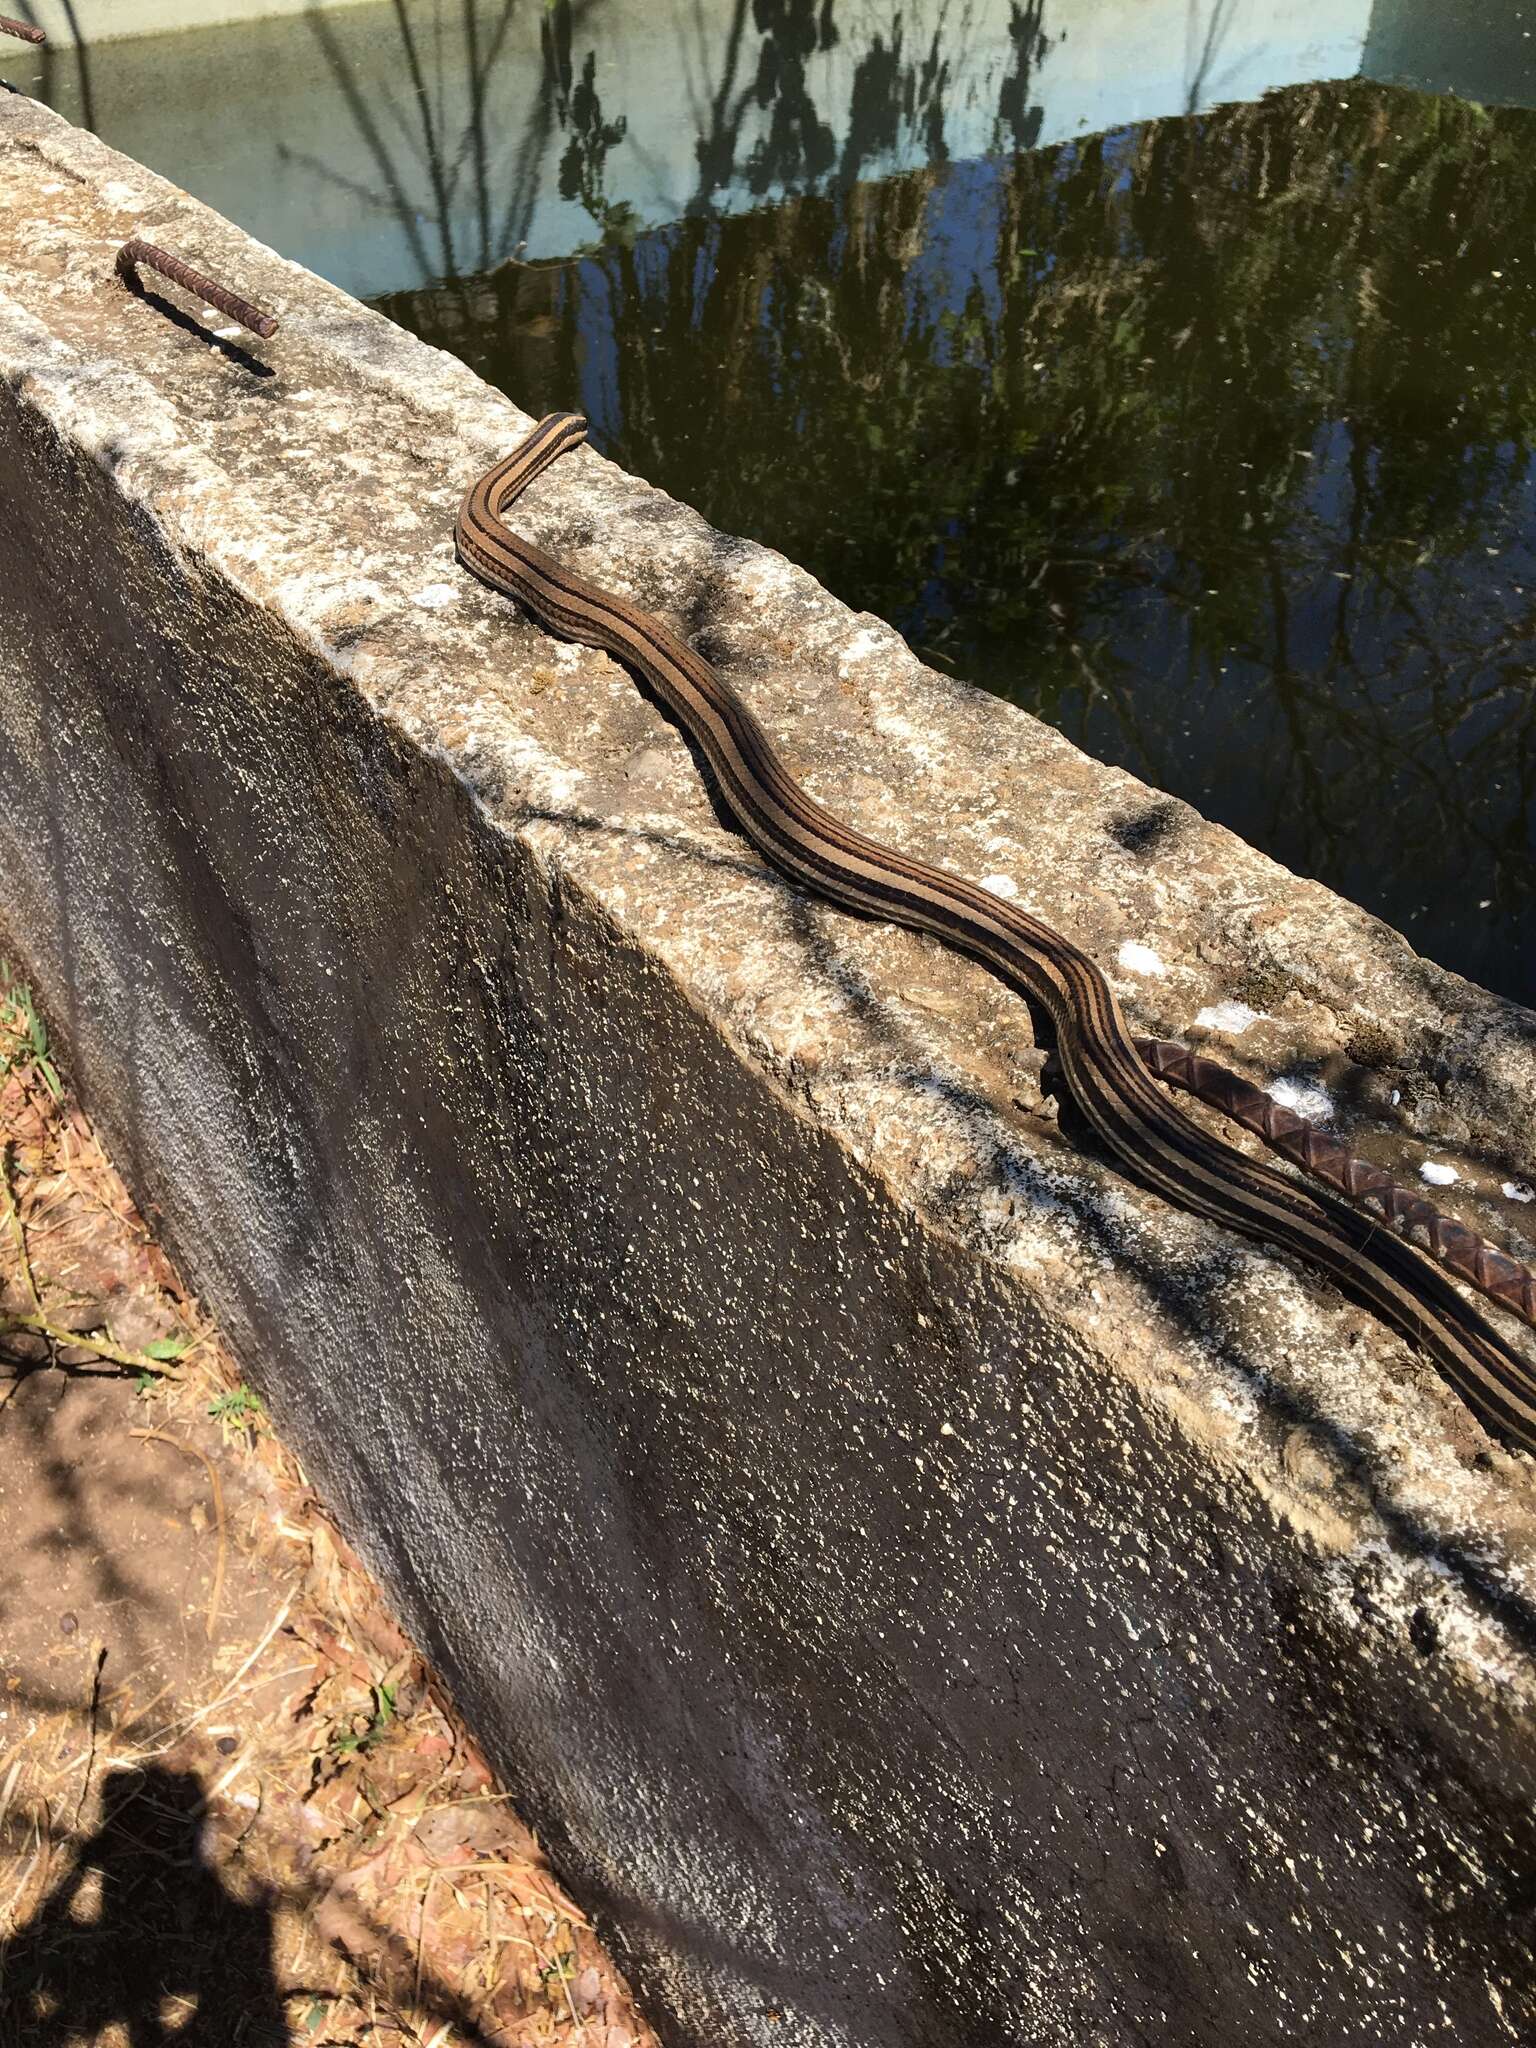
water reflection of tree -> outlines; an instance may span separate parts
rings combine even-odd
[[[806,67],[813,54],[832,47],[837,39],[830,0],[754,0],[753,17],[758,36],[754,76],[738,99],[730,150],[722,155],[716,139],[700,148],[701,182],[695,205],[706,203],[717,184],[730,184],[745,170],[749,190],[759,196],[776,187],[793,188],[823,176],[835,160],[835,138],[829,122],[816,107],[808,84]],[[749,103],[767,113],[767,129],[741,165],[739,123]],[[718,104],[722,96],[718,90],[711,98]]]
[[[1004,79],[998,103],[998,145],[1008,144],[1015,152],[1033,148],[1038,140],[1044,112],[1040,105],[1032,103],[1030,88],[1039,64],[1047,52],[1048,40],[1043,31],[1044,0],[1026,0],[1023,6],[1011,0],[1009,37],[1013,47],[1013,62]]]
[[[542,69],[536,115],[510,125],[523,136],[507,189],[521,196],[493,232],[483,194],[495,181],[484,141],[495,66],[502,60],[510,0],[499,0],[490,28],[480,27],[479,0],[465,0],[473,117],[456,147],[427,124],[406,154],[426,161],[435,197],[438,251],[428,250],[422,217],[410,215],[407,170],[390,147],[335,37],[318,22],[315,29],[378,167],[376,203],[399,213],[419,267],[442,278],[427,290],[388,295],[379,302],[394,318],[461,356],[494,380],[517,361],[516,390],[526,391],[529,361],[553,363],[566,297],[555,274],[516,262],[552,150],[559,148],[558,190],[581,203],[595,227],[594,248],[632,246],[639,229],[631,208],[607,196],[607,160],[628,134],[626,116],[606,108],[597,88],[603,15],[593,0],[554,0],[541,21]],[[721,191],[794,193],[850,184],[872,163],[914,150],[940,162],[944,156],[949,37],[964,40],[973,27],[973,0],[945,0],[911,51],[900,9],[885,33],[861,18],[862,47],[840,136],[809,90],[810,60],[839,45],[838,0],[735,0],[713,76],[703,78],[692,95],[699,179],[686,211],[706,223]],[[1041,123],[1031,84],[1049,42],[1042,28],[1045,0],[1026,0],[1010,10],[1011,57],[998,89],[997,132],[1004,137],[1034,136]],[[471,167],[482,200],[478,259],[456,243],[452,226],[461,179]],[[408,31],[406,0],[396,0],[401,34]],[[650,342],[654,322],[638,325]]]
[[[458,136],[449,137],[441,110],[435,107],[430,64],[420,45],[414,14],[406,0],[396,0],[391,12],[408,97],[381,88],[377,76],[361,72],[337,27],[320,8],[306,14],[306,26],[372,164],[372,180],[361,185],[333,170],[322,152],[278,152],[301,164],[320,186],[342,187],[358,203],[396,220],[422,275],[450,278],[489,266],[507,253],[532,207],[536,172],[548,145],[551,123],[547,92],[542,92],[520,130],[521,148],[513,167],[512,197],[497,221],[494,125],[489,116],[519,0],[463,0],[461,27],[467,65],[468,115]],[[457,244],[455,228],[466,183],[473,189],[476,245],[467,249]],[[430,209],[421,208],[418,179],[424,175],[431,194]]]
[[[566,315],[538,364],[512,350],[480,360],[529,402],[587,400],[615,456],[701,506],[722,526],[761,535],[965,673],[998,687],[1419,932],[1430,950],[1515,985],[1509,924],[1531,903],[1536,696],[1530,681],[1535,570],[1515,509],[1527,491],[1536,302],[1510,230],[1536,197],[1532,117],[1370,87],[1356,80],[1017,158],[812,194],[741,220],[689,220],[540,279],[534,288]],[[1501,954],[1487,916],[1457,926],[1469,889],[1508,920]]]
[[[615,17],[596,0],[550,0],[539,15],[541,62],[534,78],[520,71],[509,38],[520,0],[461,0],[456,23],[435,19],[432,57],[424,46],[421,0],[394,0],[388,15],[399,63],[397,84],[371,35],[365,64],[323,9],[310,10],[305,22],[372,167],[361,181],[331,168],[323,150],[282,150],[323,185],[340,186],[357,202],[396,219],[420,274],[450,284],[489,272],[523,249],[539,195],[548,185],[584,207],[601,237],[632,233],[632,211],[611,201],[604,186],[608,157],[628,136],[625,107],[605,106],[598,84],[605,30]],[[838,0],[734,0],[712,76],[693,94],[698,180],[685,210],[707,214],[725,189],[762,196],[812,189],[833,175],[849,180],[882,156],[901,150],[943,160],[951,39],[970,34],[974,0],[942,0],[925,42],[909,51],[906,12],[897,9],[885,30],[858,22],[865,44],[854,73],[851,114],[839,130],[833,123],[842,109],[817,104],[809,64],[839,44]],[[1013,66],[1003,85],[997,122],[1015,140],[1038,129],[1039,109],[1028,106],[1028,78],[1043,49],[1042,0],[1012,6]],[[450,122],[443,82],[462,67],[468,113]],[[531,90],[532,96],[508,116],[505,109]]]
[[[72,73],[83,127],[94,129],[97,123],[89,36],[83,35],[76,0],[59,0],[69,40],[62,43],[57,34],[40,48],[29,52],[30,61],[41,65],[40,96],[45,104],[54,104],[64,79]],[[32,27],[43,27],[35,0],[16,0],[15,7],[4,10]]]

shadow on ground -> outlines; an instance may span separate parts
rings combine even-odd
[[[0,2011],[30,2048],[62,2048],[118,2025],[135,2048],[286,2044],[290,2036],[273,1969],[273,1918],[263,1886],[251,1885],[249,1898],[237,1895],[205,1856],[202,1833],[205,1791],[195,1774],[153,1767],[113,1770],[103,1782],[100,1824],[77,1846],[31,1920],[0,1949]]]

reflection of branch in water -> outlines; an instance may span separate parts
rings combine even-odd
[[[476,0],[464,0],[464,29],[469,61],[470,114],[449,174],[455,185],[467,156],[475,182],[478,230],[478,267],[483,269],[495,262],[510,244],[499,244],[492,239],[489,151],[486,129],[487,83],[500,60],[504,44],[514,18],[514,4],[504,5],[487,48],[481,53],[479,15]]]
[[[351,73],[335,32],[322,11],[312,10],[306,18],[355,125],[376,166],[384,190],[373,202],[393,215],[404,232],[414,261],[424,275],[434,271],[418,223],[418,212],[408,195],[375,115],[370,96]],[[339,182],[317,165],[317,173],[332,182]],[[347,189],[357,189],[347,181]]]
[[[496,238],[481,267],[486,268],[517,253],[526,243],[543,175],[543,165],[554,136],[556,116],[552,81],[546,64],[532,88],[532,110],[517,127],[522,139],[507,181],[508,201]],[[573,28],[584,24],[593,0],[557,0],[557,9]]]
[[[1013,65],[1000,87],[998,103],[998,129],[1006,129],[1010,146],[1016,153],[1031,149],[1037,144],[1043,120],[1043,107],[1038,101],[1031,103],[1030,88],[1034,71],[1048,50],[1049,40],[1043,31],[1044,0],[1014,0],[1010,7],[1010,39],[1013,45]]]
[[[627,117],[605,120],[596,81],[597,58],[595,49],[589,49],[579,76],[573,68],[569,10],[558,10],[540,25],[546,72],[559,123],[570,135],[558,168],[558,189],[562,199],[579,202],[604,236],[629,209],[609,206],[604,191],[607,157],[627,134]]]
[[[277,146],[278,161],[299,167],[355,201],[358,206],[399,218],[401,203],[398,194],[383,191],[333,169],[319,156],[280,142]],[[424,258],[424,248],[418,243],[412,254]]]
[[[82,34],[74,0],[60,0],[72,41],[73,60],[78,84],[81,124],[94,132],[96,124],[89,39]],[[56,75],[62,68],[64,61],[60,39],[54,37],[33,52],[34,60],[41,63],[42,99],[46,104],[55,104],[57,89]],[[16,0],[18,16],[30,26],[39,27],[36,7],[28,0]]]
[[[427,171],[437,246],[434,256],[421,230],[422,212],[410,195],[406,177],[385,134],[375,103],[380,89],[372,77],[367,87],[354,73],[338,34],[322,10],[311,10],[305,17],[356,129],[377,170],[378,188],[373,190],[328,168],[316,155],[285,151],[290,160],[300,161],[318,178],[394,218],[405,236],[414,264],[422,275],[458,276],[460,267],[454,232],[454,205],[466,163],[474,183],[480,242],[473,268],[484,270],[513,245],[493,246],[490,227],[491,172],[486,116],[489,81],[504,55],[517,0],[500,0],[488,38],[483,39],[478,0],[464,0],[462,30],[467,58],[469,106],[462,133],[451,149],[439,116],[434,113],[428,77],[405,0],[394,0],[394,13],[415,114],[397,106],[389,109],[409,140],[414,122],[420,132],[410,151]],[[549,137],[548,122],[535,118],[522,124],[524,160],[514,168],[513,201],[503,233],[515,235],[517,206],[530,209],[537,186],[538,160]]]
[[[1230,23],[1231,0],[1207,0],[1210,8],[1201,45],[1197,55],[1193,51],[1194,63],[1188,75],[1185,105],[1186,114],[1195,114],[1206,97],[1211,68],[1216,56],[1218,44],[1223,40]],[[1189,28],[1194,28],[1194,11],[1192,7]]]
[[[444,280],[487,270],[525,245],[536,200],[549,184],[550,151],[559,130],[567,135],[556,184],[563,197],[581,202],[605,238],[625,211],[610,204],[603,187],[606,158],[627,135],[627,117],[600,104],[598,46],[579,52],[596,0],[556,0],[538,18],[543,62],[525,119],[498,124],[492,116],[490,84],[506,53],[515,0],[505,0],[487,31],[476,0],[465,0],[461,31],[469,98],[461,133],[453,139],[407,0],[393,0],[394,22],[410,96],[401,101],[351,63],[342,38],[320,10],[308,15],[309,26],[376,173],[371,180],[345,177],[327,168],[322,150],[284,152],[316,177],[399,222],[418,271]],[[746,0],[736,0],[716,81],[700,102],[699,184],[688,210],[705,211],[715,190],[734,183],[756,192],[816,183],[836,166],[836,136],[811,92],[806,64],[839,41],[831,0],[755,0],[749,25]],[[925,135],[930,158],[944,155],[944,100],[951,72],[944,39],[951,1],[944,0],[926,55],[906,59],[900,22],[888,50],[878,33],[858,63],[844,155],[844,175],[894,140],[903,124]],[[492,138],[499,132],[518,136],[515,160],[502,177],[491,174]],[[468,179],[474,196],[464,209],[476,224],[474,252],[461,248],[459,208]],[[413,201],[413,174],[424,170],[428,191],[425,206]],[[494,221],[493,194],[509,195],[501,222]],[[749,109],[756,115],[750,149],[741,137]],[[1031,0],[1029,33],[1038,39],[1039,0]]]
[[[728,111],[737,72],[746,24],[748,0],[735,0],[719,78],[710,99],[707,125],[700,117],[702,109],[695,103],[696,155],[699,166],[699,184],[686,211],[693,213],[707,209],[714,193],[728,183],[729,167],[734,163],[740,127],[750,90],[740,89]],[[694,0],[695,27],[701,46],[704,40],[701,0]]]
[[[452,179],[445,163],[425,77],[420,62],[405,0],[393,0],[398,30],[420,118],[428,173],[432,184],[442,252],[441,270],[450,276],[456,272],[453,242],[452,207]]]

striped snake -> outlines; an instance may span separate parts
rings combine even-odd
[[[1536,1375],[1418,1251],[1324,1188],[1307,1188],[1212,1137],[1178,1108],[1155,1079],[1101,971],[1083,951],[1025,911],[966,880],[863,836],[814,801],[791,775],[757,718],[708,660],[627,601],[583,579],[508,529],[502,515],[532,481],[585,438],[586,422],[577,414],[548,416],[469,489],[459,513],[455,537],[461,563],[485,583],[524,605],[542,629],[608,652],[641,677],[702,751],[730,811],[759,852],[794,881],[846,909],[916,929],[976,957],[1032,998],[1050,1017],[1066,1085],[1099,1138],[1133,1179],[1182,1207],[1308,1261],[1424,1350],[1477,1418],[1507,1444],[1536,1452]]]

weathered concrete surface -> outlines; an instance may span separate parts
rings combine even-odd
[[[1529,2036],[1536,1614],[1529,1465],[1491,1452],[1420,1359],[1315,1281],[1130,1188],[1044,1096],[1025,1006],[937,946],[809,904],[778,883],[710,807],[686,747],[609,660],[552,644],[453,566],[450,523],[461,488],[523,424],[476,380],[34,106],[0,107],[0,909],[25,946],[120,1159],[518,1787],[679,2043],[1477,2043]],[[1268,1013],[1223,1049],[1255,1071],[1321,1078],[1382,1128],[1406,1120],[1461,1166],[1465,1209],[1485,1218],[1536,1157],[1536,1021],[1418,960],[1394,934],[1012,710],[931,673],[788,566],[583,454],[528,501],[527,530],[699,636],[739,680],[816,794],[874,832],[997,880],[1107,963],[1139,1024],[1170,1034],[1223,1002]],[[205,260],[282,313],[269,374],[111,284],[111,252],[135,228]]]

